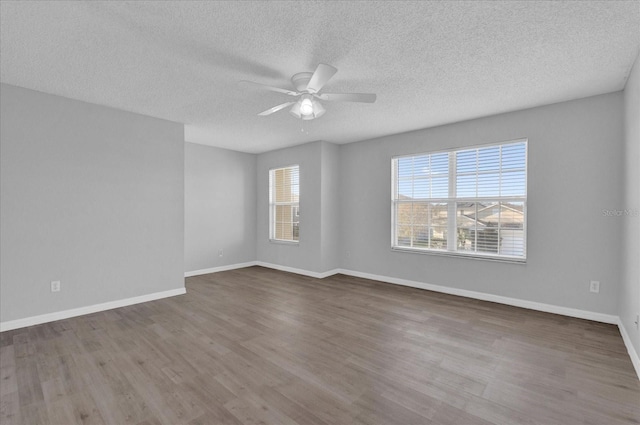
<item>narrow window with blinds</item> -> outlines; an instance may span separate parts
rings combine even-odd
[[[299,240],[299,200],[300,194],[299,190],[300,186],[299,181],[299,165],[295,165],[286,167],[269,170],[270,234],[270,240],[275,241],[280,241],[297,243]]]
[[[527,139],[498,144],[392,158],[392,249],[469,256],[524,262],[526,257]]]

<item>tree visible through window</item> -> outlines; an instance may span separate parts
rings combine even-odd
[[[527,140],[522,140],[495,145],[399,157],[392,159],[393,179],[392,202],[393,226],[392,246],[397,249],[444,252],[489,257],[501,257],[518,260],[526,259],[526,189],[527,167]]]
[[[297,242],[299,238],[299,165],[294,165],[270,170],[270,191],[269,195],[270,203],[270,240]]]

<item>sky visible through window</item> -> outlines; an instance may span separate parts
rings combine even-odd
[[[291,186],[291,191],[295,196],[299,196],[299,171],[297,172],[292,174],[291,178],[291,182],[292,188]]]

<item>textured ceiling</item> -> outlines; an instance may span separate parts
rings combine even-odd
[[[409,2],[148,2],[1,2],[1,82],[184,123],[186,141],[250,152],[260,152],[317,140],[344,143],[609,92],[622,90],[640,44],[640,1]],[[244,79],[291,89],[289,78],[298,71],[313,71],[320,61],[338,67],[338,72],[324,89],[329,92],[374,92],[379,96],[376,104],[326,103],[326,115],[303,125],[284,110],[268,117],[259,117],[255,114],[290,99],[283,94],[246,89],[235,84]]]

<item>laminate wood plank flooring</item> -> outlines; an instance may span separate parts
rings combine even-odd
[[[163,424],[295,425],[438,424],[616,425],[640,423],[640,384],[616,326],[340,275],[317,279],[256,267],[188,278],[186,295],[0,333],[0,423],[33,425],[112,424],[156,425]]]

